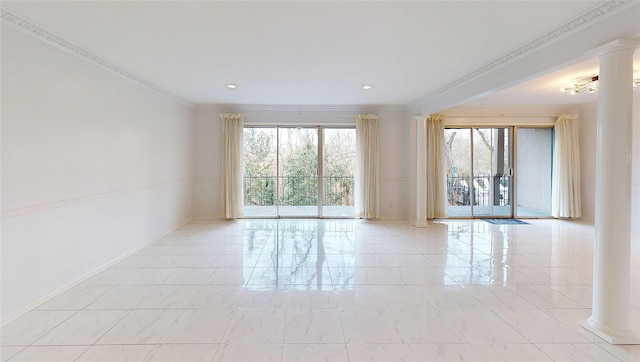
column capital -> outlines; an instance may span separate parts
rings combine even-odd
[[[628,50],[633,51],[640,46],[640,39],[618,39],[602,45],[596,48],[589,52],[592,55],[597,55],[599,56],[615,52],[624,51]]]

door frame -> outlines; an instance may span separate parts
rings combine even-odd
[[[281,218],[304,219],[320,219],[324,218],[339,219],[350,219],[355,218],[355,215],[351,216],[332,216],[326,217],[324,214],[325,193],[324,182],[325,184],[324,175],[325,171],[324,166],[324,140],[325,136],[324,131],[327,129],[353,129],[355,132],[355,125],[327,125],[315,124],[311,125],[307,124],[257,125],[252,124],[248,125],[245,124],[244,129],[252,128],[275,129],[276,169],[276,200],[278,200],[280,195],[279,181],[280,157],[279,158],[280,144],[280,129],[292,128],[303,129],[316,129],[317,145],[316,144],[317,160],[316,177],[318,178],[317,185],[317,211],[315,215],[281,215],[280,210],[282,206],[280,202],[275,202],[275,215],[261,216],[245,216],[242,218],[251,219],[277,219]]]

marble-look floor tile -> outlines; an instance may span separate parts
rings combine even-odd
[[[541,285],[519,285],[510,287],[516,294],[537,308],[582,308],[581,304],[574,300],[565,296],[561,293],[555,291],[547,286]]]
[[[193,258],[193,255],[185,255],[178,254],[174,255],[156,255],[145,264],[145,267],[152,268],[178,268],[182,267]]]
[[[74,315],[62,323],[54,329],[35,342],[36,345],[90,345],[94,343],[99,339],[117,323],[130,312],[123,310],[83,310]]]
[[[207,284],[211,278],[216,269],[214,268],[179,268],[170,276],[165,280],[163,284],[201,285]]]
[[[35,341],[75,314],[77,313],[73,311],[30,311],[3,326],[0,333],[2,346],[17,345],[23,346],[32,344]]]
[[[282,361],[285,362],[350,362],[346,344],[326,344],[283,344]]]
[[[547,361],[551,362],[552,360],[533,344],[509,344],[498,343],[494,344],[479,344],[473,345],[478,354],[488,361],[495,362],[501,361],[506,362],[516,361],[523,362],[542,362]]]
[[[616,357],[625,362],[636,362],[640,361],[640,345],[614,345],[607,343],[596,343],[600,347]]]
[[[243,287],[240,285],[204,285],[198,292],[189,302],[187,307],[196,309],[200,308],[227,309],[235,308],[239,302],[243,292]]]
[[[443,361],[441,362],[468,361],[482,361],[486,360],[479,356],[474,347],[469,344],[412,344],[410,346],[414,353],[418,361],[432,362]]]
[[[203,287],[199,285],[160,285],[150,294],[143,299],[136,307],[136,309],[167,309],[186,308],[194,297],[200,290]]]
[[[255,265],[246,265],[243,255],[216,255],[206,254],[204,255],[198,255],[193,258],[186,263],[183,267],[196,268],[205,268],[248,267],[252,267]]]
[[[543,311],[534,309],[520,309],[518,310],[495,310],[494,312],[527,339],[530,343],[580,343],[589,341],[584,337]]]
[[[112,286],[89,285],[85,284],[75,286],[68,290],[58,295],[37,307],[36,310],[81,310],[108,291]]]
[[[375,294],[372,297],[382,302],[386,308],[396,309],[411,308],[427,308],[434,307],[434,303],[429,298],[425,297],[424,287],[417,285],[387,285],[383,286],[377,285],[372,285],[369,290]]]
[[[102,310],[111,309],[133,309],[154,291],[159,286],[155,285],[118,285],[108,290],[108,291],[86,307],[86,309]]]
[[[223,344],[219,346],[213,361],[218,362],[230,361],[239,362],[277,362],[282,360],[283,344],[237,344]]]
[[[209,280],[209,284],[220,285],[245,285],[251,276],[253,269],[251,268],[242,268],[231,267],[227,268],[217,268]]]
[[[9,360],[12,362],[61,362],[74,361],[86,351],[90,347],[86,346],[28,346]]]
[[[177,268],[135,268],[133,272],[130,277],[123,281],[120,285],[156,285],[161,284],[174,273],[176,272]]]
[[[318,344],[329,343],[344,343],[345,339],[342,330],[339,314],[337,309],[288,309],[285,330],[284,343],[314,343]]]
[[[594,343],[601,342],[602,339],[584,327],[583,326],[591,315],[591,309],[584,308],[580,309],[549,309],[543,310],[548,314],[589,341]]]
[[[592,291],[593,227],[585,224],[553,220],[532,220],[524,226],[491,225],[483,221],[438,220],[430,228],[418,229],[405,221],[309,220],[283,220],[193,222],[165,236],[135,254],[102,271],[2,327],[2,362],[8,359],[67,360],[95,360],[262,361],[460,360],[483,361],[613,360],[640,361],[640,348],[609,345],[579,325],[591,315]],[[640,258],[633,255],[629,322],[633,326],[640,325],[640,276]],[[640,250],[636,235],[632,250]]]
[[[143,362],[154,347],[151,345],[93,345],[75,361],[78,362],[109,362],[120,361]]]
[[[25,346],[0,346],[0,361],[5,362],[17,354],[25,348]]]
[[[385,309],[339,309],[340,315],[345,341],[350,344],[365,343],[404,343],[398,327],[398,322],[390,311]]]
[[[142,268],[146,266],[150,261],[154,259],[154,255],[144,254],[133,254],[123,259],[114,265],[115,268]]]
[[[435,267],[424,255],[418,254],[392,254],[388,255],[386,254],[361,254],[355,261],[355,265],[358,267],[411,267],[426,268]]]
[[[238,308],[247,309],[267,309],[271,308],[278,309],[287,308],[288,304],[288,290],[273,290],[270,288],[265,288],[265,290],[255,290],[245,289],[238,303]]]
[[[157,344],[154,348],[148,355],[145,360],[145,362],[175,362],[179,361],[198,362],[209,362],[213,360],[218,346],[217,344]]]
[[[233,315],[233,311],[229,309],[185,309],[179,316],[166,332],[162,338],[161,343],[205,343],[209,344],[221,342],[228,325]]]
[[[399,361],[418,361],[411,348],[408,344],[383,344],[378,343],[374,344],[347,344],[347,348],[350,360],[350,361]]]
[[[458,331],[464,336],[467,341],[473,344],[512,343],[524,343],[528,342],[517,330],[505,322],[497,315],[493,311],[486,309],[456,309],[451,311],[455,314],[451,317],[454,321],[453,324]]]
[[[133,310],[100,339],[96,344],[149,344],[158,343],[167,330],[169,329],[180,314],[182,310],[173,310]]]
[[[478,299],[474,298],[473,288],[464,287],[457,285],[429,285],[422,287],[423,291],[423,296],[430,301],[430,304],[435,308],[441,309],[444,308],[482,308],[485,306]]]
[[[109,286],[118,285],[135,273],[135,269],[119,268],[111,267],[95,274],[79,284],[79,285],[104,285]]]
[[[592,294],[593,290],[593,286],[589,284],[585,285],[584,284],[570,285],[563,284],[561,285],[549,285],[550,288],[567,297],[579,303],[582,307],[587,308],[591,308],[593,299]]]
[[[308,291],[302,290],[291,290],[287,292],[288,300],[287,304],[288,308],[297,309],[303,309],[307,308],[311,309],[336,309],[337,307],[336,293],[334,290],[326,291],[317,291],[312,290]]]
[[[461,343],[466,342],[461,330],[456,325],[457,311],[449,309],[431,309],[418,308],[414,309],[395,309],[391,310],[391,314],[396,322],[396,326],[403,343],[418,344],[438,344]]]
[[[138,251],[135,255],[143,255],[147,254],[158,255],[163,255],[175,253],[172,250],[176,248],[176,244],[162,244],[154,242]]]
[[[223,339],[223,343],[228,344],[266,344],[277,343],[282,344],[284,340],[285,325],[286,319],[286,310],[282,309],[237,309],[234,313]]]
[[[351,289],[339,290],[335,291],[336,304],[339,309],[382,309],[386,308],[386,303],[378,298],[380,292],[379,287],[367,285],[358,285]]]
[[[581,344],[564,344],[557,343],[553,344],[537,344],[536,346],[554,361],[581,362],[586,362],[590,361],[597,362],[619,362],[620,360],[610,353],[600,347],[596,344],[583,343]]]
[[[522,297],[512,290],[506,287],[490,285],[492,286],[469,286],[467,287],[471,295],[478,300],[487,308],[535,308],[535,306],[530,302]]]

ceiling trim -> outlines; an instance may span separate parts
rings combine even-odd
[[[110,71],[128,80],[152,90],[178,103],[188,107],[193,108],[193,103],[139,76],[127,70],[121,66],[82,47],[28,20],[2,6],[0,9],[2,23],[28,34],[44,42],[57,47],[102,68]]]
[[[347,112],[363,112],[363,110],[384,111],[406,111],[406,107],[402,105],[261,105],[239,104],[222,104],[213,103],[209,104],[195,104],[193,108],[196,109],[235,109],[239,111],[252,112],[260,111],[267,112],[284,112],[288,113],[295,112],[324,112],[328,111]]]
[[[602,4],[558,27],[536,38],[505,55],[462,77],[433,93],[412,102],[406,105],[407,110],[419,107],[439,96],[452,90],[460,87],[480,77],[496,70],[528,55],[576,31],[584,28],[612,14],[632,6],[638,2],[631,0],[620,0],[616,1],[607,1]]]

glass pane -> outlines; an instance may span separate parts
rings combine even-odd
[[[449,217],[466,217],[471,216],[471,150],[470,129],[445,129],[445,147],[447,182],[448,206],[448,213]]]
[[[517,128],[517,135],[517,217],[547,217],[551,215],[551,182],[552,160],[552,145],[553,130],[549,128]]]
[[[473,134],[473,192],[472,196],[473,208],[473,215],[481,217],[486,216],[511,216],[510,191],[510,157],[509,128],[476,128]]]
[[[330,217],[354,217],[354,184],[356,137],[355,129],[348,129],[324,129],[323,162],[323,183],[324,193],[323,216]]]
[[[279,146],[278,158],[279,170],[278,174],[279,216],[318,216],[318,178],[317,174],[318,160],[317,128],[279,128]]]
[[[277,216],[276,161],[276,128],[244,128],[244,135],[243,159],[244,165],[244,213],[245,217],[273,217]]]

